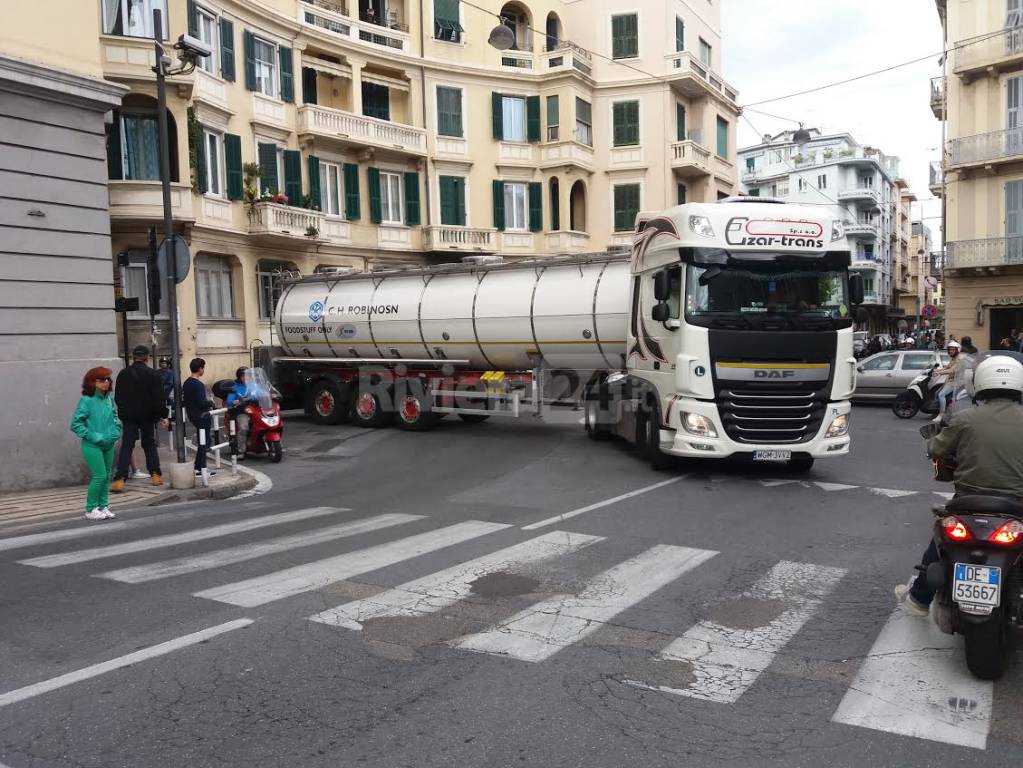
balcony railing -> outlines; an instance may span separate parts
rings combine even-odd
[[[864,291],[864,303],[869,304],[878,304],[882,303],[880,300],[880,295],[875,291]]]
[[[954,71],[958,74],[965,74],[971,70],[992,67],[997,70],[1000,66],[1012,64],[1023,58],[1023,26],[1017,26],[1012,28],[1004,29],[1001,34],[987,33],[971,39],[959,41],[954,57]]]
[[[946,243],[944,269],[958,269],[980,267],[992,267],[1012,265],[1023,265],[1023,236],[954,241]]]
[[[877,237],[878,233],[878,229],[877,225],[869,222],[858,222],[848,223],[845,226],[845,231],[847,236],[860,236]]]
[[[368,143],[379,147],[394,149],[413,154],[424,154],[426,144],[426,133],[423,129],[316,105],[306,105],[300,107],[298,111],[298,133],[310,133],[332,137],[355,143]]]
[[[589,251],[590,235],[585,232],[566,230],[547,233],[545,237],[545,250],[549,253],[555,254],[580,253]]]
[[[995,162],[1003,162],[1023,156],[1023,128],[1010,128],[1001,130],[954,139],[947,143],[951,166],[985,164]]]
[[[496,230],[492,229],[474,228],[459,226],[439,225],[424,228],[424,246],[426,250],[441,251],[490,252],[496,251]]]
[[[710,163],[711,155],[710,150],[690,138],[684,141],[674,142],[671,146],[671,159],[672,167],[678,170],[684,175],[708,175],[710,171]]]
[[[930,84],[930,104],[933,114],[940,119],[943,119],[945,98],[944,89],[944,78],[939,76],[931,79]]]
[[[592,57],[590,53],[569,41],[560,41],[553,48],[545,50],[541,57],[541,71],[552,71],[575,70],[588,76],[592,74]]]
[[[322,215],[317,212],[270,202],[256,202],[251,205],[248,212],[249,226],[249,233],[253,235],[280,235],[315,240],[319,235],[322,225]]]
[[[928,261],[928,271],[931,276],[937,278],[941,278],[944,265],[944,254],[939,251],[930,253]]]
[[[332,0],[303,0],[299,5],[299,20],[308,25],[320,28],[343,38],[407,53],[410,51],[410,37],[407,26],[395,16],[388,19],[353,19],[348,14],[348,9],[345,3]]]
[[[867,201],[876,204],[879,202],[879,195],[876,189],[869,187],[852,187],[839,192],[837,197],[838,201]]]
[[[666,56],[670,80],[688,76],[700,83],[700,89],[690,89],[686,94],[694,96],[699,95],[699,90],[704,88],[714,92],[733,102],[738,98],[736,89],[719,77],[712,69],[688,52],[676,52]]]

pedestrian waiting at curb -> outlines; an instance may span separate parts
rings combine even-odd
[[[136,440],[140,439],[146,459],[146,468],[151,477],[151,486],[163,486],[155,433],[156,425],[159,421],[166,429],[168,412],[164,392],[159,373],[148,366],[149,350],[142,344],[133,349],[133,364],[118,373],[115,390],[115,398],[117,409],[123,425],[123,436],[114,479],[110,490],[114,492],[123,492],[129,473],[129,467]]]
[[[114,457],[114,447],[121,435],[122,427],[114,408],[110,392],[112,384],[112,371],[104,367],[91,368],[85,375],[82,384],[82,394],[70,424],[70,430],[81,439],[82,453],[91,475],[87,492],[85,517],[90,520],[105,520],[117,516],[108,509],[108,488]]]
[[[207,485],[211,474],[207,468],[206,458],[207,448],[209,444],[212,425],[212,418],[208,412],[215,408],[215,403],[210,399],[205,385],[201,380],[205,370],[205,360],[201,358],[193,358],[189,364],[191,375],[182,385],[182,402],[187,418],[197,431],[194,471],[202,478],[203,485]]]

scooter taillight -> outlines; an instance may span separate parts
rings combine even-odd
[[[942,519],[941,523],[945,536],[954,541],[966,541],[971,540],[972,536],[968,528],[959,519],[954,516],[948,516]]]
[[[988,537],[988,541],[1003,545],[1014,545],[1023,535],[1023,523],[1016,520],[1010,520],[1001,526]]]

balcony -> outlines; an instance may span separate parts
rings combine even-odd
[[[544,240],[545,252],[554,255],[586,253],[590,248],[590,238],[589,233],[570,230],[562,230],[547,233]]]
[[[879,204],[879,195],[876,189],[872,187],[865,187],[857,186],[840,191],[837,196],[838,202],[853,202],[858,205],[870,208],[876,208]]]
[[[942,197],[944,189],[943,173],[939,162],[932,161],[929,165],[929,191],[936,197]]]
[[[534,55],[532,50],[518,50],[510,49],[501,51],[501,63],[503,67],[525,70],[532,70],[534,66]]]
[[[109,194],[109,212],[112,221],[163,222],[162,188],[160,182],[155,180],[137,181],[110,180],[108,184]],[[192,194],[189,184],[171,183],[172,217],[177,222],[194,221]]]
[[[496,252],[496,229],[440,225],[424,227],[423,231],[424,237],[424,250],[436,252],[477,253],[491,253]]]
[[[707,176],[711,175],[711,151],[692,139],[671,143],[671,168],[684,178]]]
[[[155,52],[153,39],[111,35],[100,35],[103,75],[108,79],[124,83],[155,83]],[[179,75],[167,78],[169,88],[176,88],[179,98],[190,99],[195,76],[191,75]]]
[[[322,30],[335,37],[339,37],[363,45],[384,51],[408,53],[411,51],[411,40],[407,26],[394,15],[380,23],[372,19],[358,19],[349,17],[347,6],[343,3],[330,0],[303,0],[299,5],[298,20],[304,24]]]
[[[880,296],[877,292],[871,291],[869,292],[865,291],[863,304],[880,305],[886,303],[880,300]]]
[[[930,83],[930,105],[934,116],[940,120],[944,119],[945,100],[944,85],[944,81],[943,77],[933,77]]]
[[[426,131],[422,129],[321,106],[306,104],[298,108],[298,135],[332,139],[348,146],[361,148],[368,145],[402,154],[420,156],[425,155]]]
[[[667,80],[673,84],[681,94],[691,98],[698,98],[711,94],[721,97],[734,104],[737,98],[737,91],[698,59],[688,52],[677,52],[666,56],[668,71]]]
[[[1023,235],[1014,237],[992,238],[946,242],[944,269],[949,270],[977,268],[990,268],[1010,266],[1023,266]]]
[[[575,166],[591,172],[594,168],[594,148],[573,140],[568,141],[548,142],[541,146],[541,168],[546,169],[563,166]]]
[[[1018,68],[1023,62],[1023,26],[1018,26],[1003,30],[1002,34],[984,34],[969,40],[962,40],[954,53],[953,72],[967,83],[976,77],[989,75],[997,77],[1001,72]]]
[[[270,202],[256,202],[248,208],[248,231],[250,235],[266,237],[272,239],[305,240],[316,242],[323,227],[322,215],[318,212]]]
[[[845,224],[845,232],[847,236],[854,237],[859,237],[876,238],[878,235],[878,228],[876,224],[865,222],[855,222]]]
[[[944,254],[939,251],[931,253],[928,260],[928,272],[930,276],[939,279],[942,277],[944,262]]]
[[[569,41],[560,41],[553,49],[544,51],[540,57],[541,74],[556,72],[574,71],[588,77],[592,75],[592,57],[590,53]]]
[[[859,271],[879,271],[882,265],[874,257],[862,252],[852,254],[851,269]]]
[[[991,168],[1005,163],[1018,161],[1023,158],[1023,128],[1011,128],[949,140],[948,145],[949,167],[953,169],[974,166],[981,166]]]

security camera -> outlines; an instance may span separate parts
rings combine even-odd
[[[196,38],[182,33],[174,47],[178,52],[178,58],[184,63],[194,65],[199,58],[209,57],[212,53],[212,48],[202,40]]]

